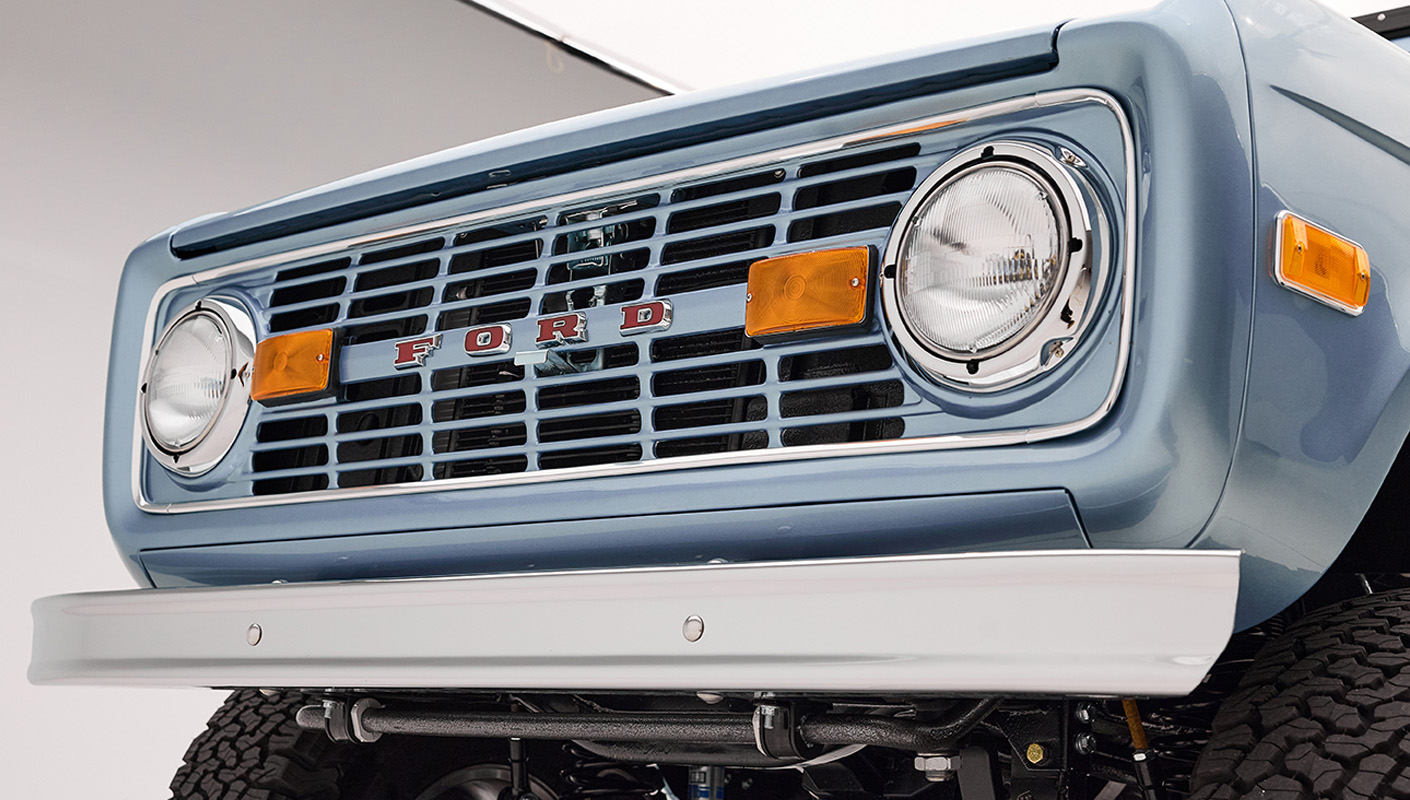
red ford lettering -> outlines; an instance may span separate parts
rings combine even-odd
[[[657,300],[643,303],[626,305],[622,307],[623,320],[619,329],[623,335],[630,335],[669,328],[671,324],[672,308],[669,300]]]
[[[439,348],[441,343],[441,334],[398,341],[394,343],[396,351],[396,357],[393,364],[395,368],[400,369],[424,365],[427,358],[431,352]]]
[[[510,348],[511,340],[511,330],[508,324],[499,324],[473,329],[466,333],[464,341],[464,349],[470,356],[482,356],[507,352]]]
[[[540,318],[537,322],[538,332],[535,342],[539,347],[549,347],[564,343],[570,343],[587,341],[586,328],[586,316],[581,313],[571,313],[557,316]]]

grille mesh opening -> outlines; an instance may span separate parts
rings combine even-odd
[[[903,386],[898,379],[858,385],[792,392],[784,394],[780,401],[780,415],[785,418],[839,413],[900,406],[904,398]]]
[[[538,426],[538,437],[540,441],[547,443],[581,439],[598,438],[639,433],[641,429],[641,418],[638,410],[558,418],[541,421]]]
[[[401,435],[343,442],[338,445],[337,458],[340,463],[345,463],[411,457],[420,455],[422,451],[422,437],[418,434]]]
[[[299,279],[304,277],[336,271],[347,268],[351,263],[351,259],[346,257],[329,261],[306,265],[282,270],[277,273],[275,277],[276,282]]]
[[[742,433],[664,440],[656,443],[654,449],[656,457],[661,458],[763,449],[767,447],[768,436],[766,431],[750,431]]]
[[[747,282],[750,267],[754,261],[746,260],[682,271],[664,275],[657,279],[655,293],[658,297],[704,290],[724,286],[742,284]]]
[[[266,472],[322,466],[328,463],[328,449],[325,444],[254,452],[252,458],[252,468],[254,472]]]
[[[889,203],[857,209],[851,209],[794,221],[789,227],[788,237],[790,242],[813,240],[891,226],[902,208],[901,203]]]
[[[328,475],[321,474],[309,475],[255,480],[252,485],[252,491],[255,496],[264,496],[323,490],[329,487]]]
[[[772,215],[779,211],[781,204],[781,196],[777,193],[742,199],[675,213],[670,216],[667,228],[669,233],[686,232],[725,225]]]
[[[802,178],[854,169],[918,156],[922,147],[917,143],[909,143],[901,146],[812,162],[801,165],[798,175]]]
[[[672,192],[671,201],[677,203],[773,185],[784,180],[786,173],[782,168],[770,171],[735,177],[700,185],[676,189]]]
[[[632,444],[563,450],[542,453],[539,457],[539,468],[543,470],[560,469],[614,463],[639,461],[642,456],[642,445]]]
[[[310,327],[323,326],[334,321],[338,315],[338,304],[331,304],[311,308],[274,314],[270,318],[269,326],[272,333]]]
[[[597,278],[629,271],[638,271],[645,267],[649,260],[650,251],[644,248],[608,254],[602,254],[569,262],[556,263],[549,267],[545,283],[551,285],[577,280]]]
[[[711,356],[757,349],[762,346],[746,336],[742,327],[730,329],[655,339],[651,346],[651,358],[654,363],[689,358]]]
[[[654,235],[656,228],[656,218],[647,217],[629,221],[617,222],[560,235],[555,238],[553,253],[557,255],[580,252],[647,239]]]
[[[569,383],[539,389],[537,396],[537,404],[540,409],[555,409],[586,405],[593,405],[627,401],[637,399],[640,394],[640,384],[636,376],[594,381]]]
[[[432,446],[435,453],[455,452],[523,445],[527,440],[527,429],[524,423],[515,423],[439,431],[434,434]]]
[[[728,364],[714,364],[694,368],[658,373],[652,377],[652,394],[661,397],[758,385],[763,383],[765,375],[764,361],[755,360]]]
[[[482,250],[458,254],[452,257],[449,268],[449,274],[454,274],[513,265],[536,259],[542,254],[543,242],[536,239]]]
[[[904,432],[904,421],[898,418],[885,418],[864,421],[831,423],[810,426],[786,428],[782,431],[781,439],[783,446],[798,446],[868,441],[880,441],[900,438]]]
[[[441,331],[510,321],[528,316],[531,306],[530,298],[518,298],[511,300],[471,307],[449,310],[441,313],[437,322],[437,329]]]
[[[775,230],[773,226],[764,227],[669,243],[662,248],[661,263],[666,264],[678,263],[724,255],[767,247],[773,243],[775,236]]]
[[[277,307],[336,296],[342,294],[346,286],[346,280],[343,276],[276,289],[271,295],[268,305],[272,307]]]
[[[438,401],[432,405],[432,420],[437,423],[499,416],[522,413],[526,407],[525,392],[515,391]]]
[[[338,474],[338,485],[342,488],[347,488],[402,483],[418,482],[422,480],[423,472],[421,465],[406,465],[360,470],[345,471]]]
[[[257,427],[256,441],[263,443],[294,440],[326,435],[328,431],[328,422],[325,416],[300,417],[298,418],[273,420],[263,422]]]
[[[779,363],[779,379],[784,382],[888,370],[894,364],[890,352],[884,345],[869,346],[803,353],[782,358]]]
[[[400,338],[416,335],[425,331],[428,320],[425,314],[415,316],[348,326],[343,326],[343,344],[348,346]]]
[[[426,306],[430,304],[433,296],[433,290],[430,286],[423,288],[356,299],[350,304],[348,314],[349,318],[355,318],[393,313]]]
[[[433,259],[364,272],[358,276],[355,283],[355,291],[366,291],[425,280],[435,277],[439,271],[440,261]],[[362,263],[369,263],[364,259]]]
[[[434,465],[433,476],[437,480],[517,473],[526,471],[528,464],[527,457],[522,455],[440,462]]]
[[[542,301],[541,313],[549,314],[631,302],[641,298],[644,291],[644,280],[635,279],[602,285],[585,287],[574,290],[545,294]]]
[[[479,363],[457,368],[437,370],[431,374],[432,391],[442,391],[477,387],[521,380],[524,376],[524,368],[509,360],[483,363]]]
[[[421,389],[421,375],[414,373],[376,380],[346,384],[342,387],[342,398],[344,402],[370,401],[417,394]]]
[[[722,425],[763,420],[767,412],[767,403],[764,396],[719,399],[661,407],[654,410],[653,421],[655,429],[660,431]]]
[[[399,244],[391,247],[365,252],[359,257],[359,264],[364,265],[383,262],[440,250],[444,245],[444,240],[439,237],[408,243]]]
[[[548,223],[547,217],[540,216],[533,218],[503,223],[499,223],[462,232],[455,237],[454,244],[460,246],[481,243],[498,239],[530,233],[543,229]]]
[[[420,424],[422,420],[422,410],[419,404],[412,403],[387,407],[342,413],[337,418],[337,431],[341,434],[386,429]]]
[[[533,287],[537,279],[537,270],[528,269],[447,284],[443,296],[444,302],[454,302],[514,292],[522,292]]]
[[[888,172],[862,176],[837,182],[809,186],[798,190],[794,198],[794,208],[800,210],[855,201],[909,190],[913,185],[917,174],[913,167]]]

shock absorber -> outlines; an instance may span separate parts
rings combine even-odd
[[[620,762],[600,757],[573,742],[564,746],[571,763],[559,774],[566,789],[559,800],[637,800],[658,795],[664,782],[659,772],[654,766]]]
[[[724,794],[725,772],[724,768],[716,766],[702,766],[689,768],[689,792],[687,800],[723,800]]]

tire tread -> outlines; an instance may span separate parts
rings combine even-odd
[[[1410,591],[1397,591],[1348,600],[1310,614],[1261,650],[1235,693],[1224,702],[1214,720],[1212,736],[1197,761],[1191,780],[1192,800],[1306,800],[1310,798],[1376,798],[1380,800],[1410,800],[1410,604]]]
[[[206,730],[193,741],[170,785],[173,800],[338,800],[339,783],[349,748],[335,744],[320,732],[303,731],[295,722],[295,713],[307,700],[301,695],[290,693],[268,697],[255,690],[238,690],[230,695],[207,723]]]

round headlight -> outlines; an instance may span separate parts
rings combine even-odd
[[[1048,357],[1064,351],[1047,345],[1077,335],[1090,281],[1090,228],[1080,188],[1065,168],[1047,152],[1025,143],[992,143],[968,150],[950,160],[919,188],[904,211],[887,258],[889,269],[883,287],[883,299],[900,343],[916,363],[942,381],[977,390],[995,390],[1024,380],[1047,366]]]
[[[148,361],[141,397],[144,437],[153,456],[169,469],[186,474],[198,474],[209,469],[225,455],[242,425],[249,402],[246,370],[253,353],[253,327],[244,311],[229,303],[206,299],[182,311],[163,332]]]

